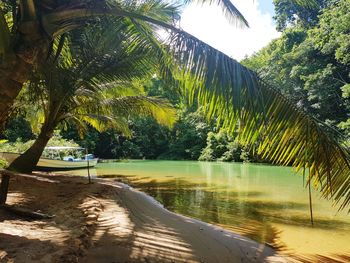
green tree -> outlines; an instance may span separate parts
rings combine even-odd
[[[22,141],[27,141],[31,139],[33,139],[33,134],[30,125],[26,119],[22,116],[19,115],[12,118],[7,122],[5,129],[0,136],[7,140],[11,142],[15,142],[19,139]]]
[[[248,157],[246,156],[243,148],[238,141],[227,133],[227,130],[222,129],[217,132],[209,132],[208,134],[206,147],[203,150],[199,158],[200,161],[248,161]]]
[[[319,23],[311,28],[304,28],[299,25],[285,30],[280,38],[274,41],[261,51],[247,60],[243,61],[244,64],[253,69],[259,70],[261,76],[268,82],[280,88],[281,92],[294,101],[294,103],[323,122],[331,123],[335,126],[347,119],[349,102],[345,93],[346,87],[350,81],[348,72],[350,66],[348,57],[349,43],[349,5],[348,1],[342,1],[327,8],[323,10],[323,14],[319,16]]]
[[[305,1],[291,0],[273,0],[275,8],[275,14],[274,18],[276,21],[278,31],[282,31],[286,29],[289,25],[299,25],[303,27],[311,27],[318,23],[318,16],[321,10],[337,0],[320,0],[310,1],[306,4]]]
[[[130,127],[134,130],[132,138],[130,140],[133,144],[138,146],[140,150],[140,154],[138,158],[153,159],[157,159],[163,152],[167,151],[169,143],[169,130],[168,128],[158,124],[154,119],[148,118],[138,118],[132,122]],[[122,144],[124,149],[126,141]],[[122,156],[125,158],[126,156]]]
[[[207,135],[210,129],[210,124],[207,124],[202,108],[192,113],[192,109],[183,109],[178,120],[175,124],[174,127],[170,133],[169,146],[168,150],[159,157],[161,159],[191,160],[198,160],[202,150],[205,147]]]

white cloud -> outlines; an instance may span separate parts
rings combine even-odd
[[[223,15],[219,7],[212,5],[212,6],[192,4],[184,9],[181,20],[181,25],[183,29],[205,42],[209,44],[230,56],[238,60],[243,59],[245,55],[250,55],[257,51],[269,43],[273,39],[278,37],[279,33],[275,30],[275,26],[273,22],[272,15],[268,13],[262,13],[259,9],[259,1],[247,0],[231,0],[234,4],[242,13],[248,21],[250,25],[250,28],[238,28],[234,25],[230,24]]]

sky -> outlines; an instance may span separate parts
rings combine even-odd
[[[230,24],[222,14],[221,9],[214,5],[205,5],[191,4],[185,8],[181,17],[181,27],[188,32],[205,42],[209,44],[237,60],[241,60],[246,56],[252,54],[268,44],[273,39],[277,38],[281,34],[276,31],[273,16],[274,9],[272,0],[231,0],[236,7],[238,8],[248,21],[251,27],[247,28],[239,28],[233,24]]]

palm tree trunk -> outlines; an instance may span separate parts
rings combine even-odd
[[[39,23],[35,22],[24,22],[19,25],[18,33],[19,37],[12,44],[8,49],[7,53],[4,56],[0,57],[0,129],[4,126],[12,107],[15,99],[21,90],[23,85],[30,77],[33,67],[40,66],[47,56],[50,44],[50,39],[43,33]]]
[[[25,173],[31,173],[34,169],[38,162],[48,142],[52,136],[53,134],[53,129],[49,128],[43,128],[37,139],[31,147],[17,158],[11,163],[8,169],[12,171],[20,172]]]
[[[0,127],[4,125],[5,122],[9,115],[10,111],[15,99],[18,95],[22,87],[24,82],[28,80],[32,67],[32,65],[26,62],[20,58],[13,54],[8,60],[7,58],[6,63],[0,63]]]

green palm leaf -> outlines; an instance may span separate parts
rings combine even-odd
[[[58,36],[64,33],[85,25],[87,19],[92,19],[98,16],[112,15],[116,17],[123,17],[141,19],[150,22],[156,26],[160,22],[169,24],[179,16],[179,9],[176,5],[167,3],[160,0],[147,0],[149,1],[133,2],[120,2],[116,4],[103,7],[96,5],[88,5],[73,3],[70,5],[65,5],[64,8],[57,8],[52,11],[42,16],[42,24],[46,32],[50,35],[54,37]],[[244,17],[236,7],[228,0],[197,0],[194,2],[213,4],[219,5],[222,9],[225,16],[231,21],[241,25],[248,26],[248,23]]]
[[[125,136],[130,137],[131,137],[131,132],[128,126],[128,122],[125,119],[121,118],[117,118],[110,116],[98,114],[99,115],[91,114],[87,114],[83,115],[80,115],[78,118],[87,123],[96,129],[97,131],[102,132],[111,129],[122,132]]]
[[[125,97],[107,99],[102,103],[105,105],[111,107],[111,110],[120,116],[129,117],[148,116],[152,117],[159,122],[159,123],[169,127],[172,127],[176,119],[176,112],[174,108],[170,104],[168,101],[161,98],[154,97],[138,96],[123,96]]]
[[[188,0],[185,2],[196,2],[202,4],[208,4],[212,5],[213,4],[218,6],[221,7],[223,13],[226,18],[230,21],[242,26],[249,26],[248,22],[238,9],[232,3],[230,0]]]
[[[82,134],[86,128],[84,122],[100,131],[108,129],[114,129],[122,132],[127,136],[131,135],[128,125],[128,117],[143,116],[151,116],[164,125],[171,126],[175,120],[175,111],[167,101],[159,98],[152,98],[138,95],[143,92],[142,81],[155,73],[153,69],[157,62],[157,57],[151,55],[155,53],[152,48],[155,42],[150,42],[144,38],[128,19],[120,18],[116,21],[104,20],[105,25],[98,29],[88,29],[70,34],[66,38],[69,42],[69,46],[59,41],[53,47],[53,55],[41,70],[38,77],[31,82],[32,91],[38,96],[45,95],[41,102],[46,113],[46,120],[53,117],[52,123],[66,122],[78,125]],[[56,53],[59,49],[62,56],[57,59]]]

